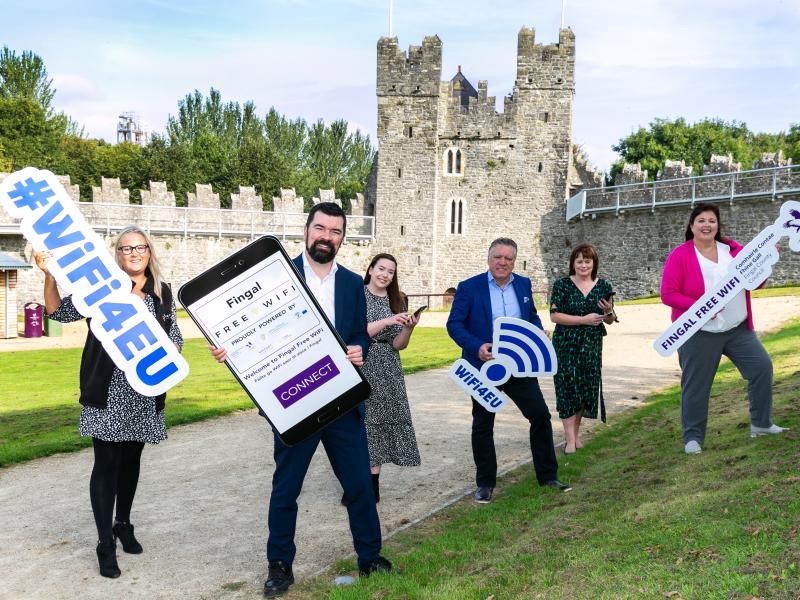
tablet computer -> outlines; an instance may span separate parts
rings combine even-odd
[[[345,345],[276,237],[264,235],[188,282],[179,288],[178,299],[211,344],[227,349],[226,365],[286,445],[294,445],[304,440],[369,397],[370,388],[361,371],[347,360]]]

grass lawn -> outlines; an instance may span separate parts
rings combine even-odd
[[[493,503],[478,507],[469,498],[389,540],[383,552],[403,573],[373,576],[350,587],[334,588],[330,583],[335,573],[352,573],[356,566],[352,559],[339,562],[332,573],[294,586],[291,598],[485,600],[546,598],[551,599],[795,599],[800,598],[800,470],[800,413],[796,410],[800,378],[800,321],[764,340],[775,364],[774,419],[793,430],[780,435],[750,439],[745,384],[730,363],[722,367],[713,388],[708,434],[702,455],[685,456],[679,430],[679,390],[675,387],[650,398],[647,406],[598,429],[598,434],[577,454],[561,461],[560,478],[576,486],[567,494],[539,488],[528,465],[501,479]]]
[[[10,352],[0,354],[0,388],[2,395],[0,402],[0,467],[60,452],[74,451],[89,446],[92,440],[78,435],[77,425],[80,408],[78,401],[78,372],[82,349],[63,349]],[[184,355],[190,366],[190,376],[169,392],[165,409],[168,426],[190,423],[241,410],[253,409],[253,405],[228,370],[211,360],[204,340],[191,339],[184,346]],[[406,373],[449,365],[461,354],[442,328],[419,328],[413,333],[410,346],[401,353]]]

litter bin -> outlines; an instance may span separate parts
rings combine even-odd
[[[62,326],[61,322],[57,321],[45,316],[44,319],[44,334],[49,337],[60,337],[62,334]]]
[[[37,303],[29,303],[24,306],[24,335],[26,338],[41,337],[43,330],[43,314],[44,306]]]

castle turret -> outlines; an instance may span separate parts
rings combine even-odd
[[[438,37],[426,37],[421,46],[412,46],[406,55],[398,49],[396,38],[382,38],[378,43],[378,155],[374,191],[377,248],[397,256],[403,285],[407,293],[442,293],[465,277],[486,268],[484,252],[496,237],[513,237],[519,245],[517,270],[538,280],[540,286],[548,286],[555,267],[563,262],[564,203],[566,198],[571,146],[571,129],[575,49],[573,32],[561,29],[557,44],[536,45],[533,29],[523,28],[518,35],[517,81],[500,114],[486,82],[479,80],[476,91],[460,71],[451,81],[440,81],[442,45]]]
[[[392,241],[391,246],[401,264],[401,272],[416,273],[419,280],[410,282],[414,289],[431,287],[436,261],[436,251],[431,236],[436,218],[435,187],[437,163],[437,129],[441,75],[442,43],[436,35],[424,38],[421,46],[411,46],[406,54],[399,50],[397,38],[381,38],[378,43],[377,83],[378,113],[377,133],[379,150],[375,167],[377,171],[374,202],[376,219],[376,237]]]

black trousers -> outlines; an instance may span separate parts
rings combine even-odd
[[[114,510],[116,505],[116,520],[123,522],[130,522],[130,512],[138,483],[141,454],[144,446],[144,442],[110,442],[93,438],[94,455],[95,459],[90,482],[90,499],[98,533],[98,539],[103,542],[110,541],[112,537]]]
[[[554,447],[550,412],[545,402],[536,378],[521,378],[514,377],[498,388],[509,396],[530,423],[529,435],[534,468],[537,476],[537,481],[541,484],[557,478],[557,462]],[[495,415],[473,400],[472,405],[472,443],[473,455],[476,467],[476,483],[478,487],[496,487],[497,464],[493,433]]]

